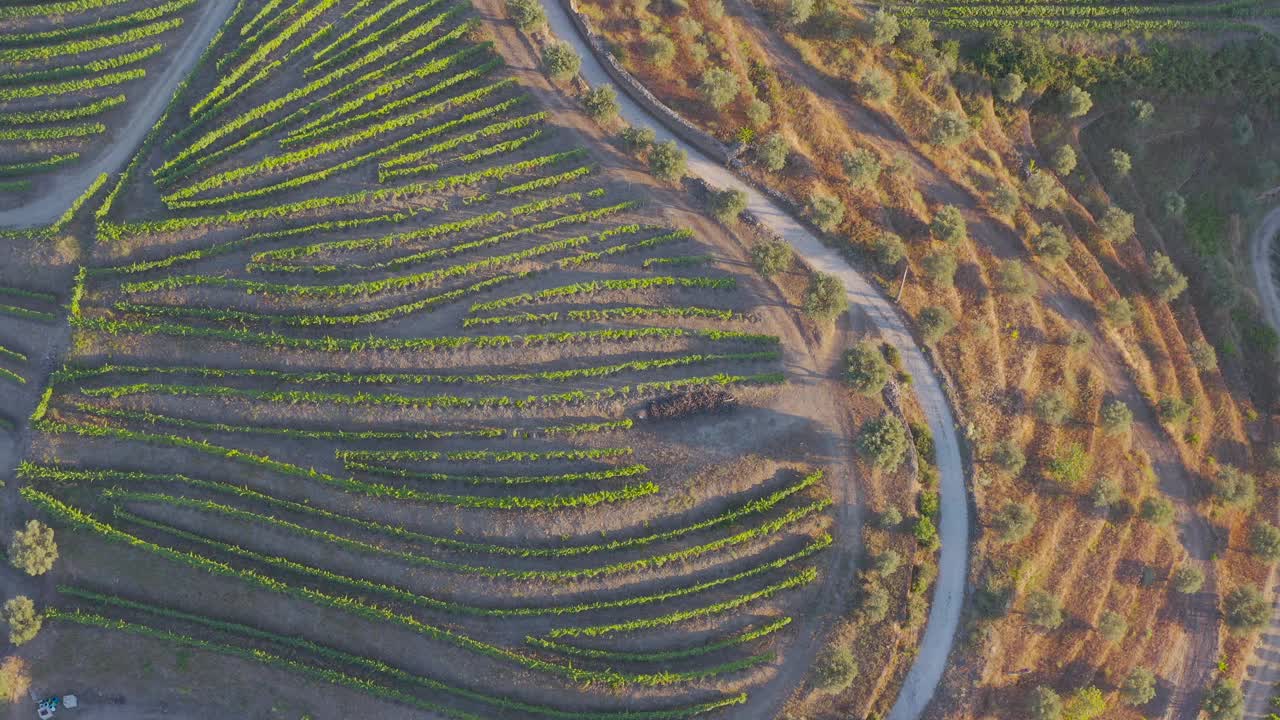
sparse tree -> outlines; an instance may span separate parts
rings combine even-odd
[[[1224,464],[1219,466],[1215,479],[1213,490],[1215,497],[1224,504],[1238,506],[1247,506],[1252,505],[1256,498],[1256,480],[1253,475],[1247,473],[1232,465]]]
[[[951,147],[959,144],[968,138],[971,131],[967,118],[959,112],[952,110],[944,110],[935,117],[929,132],[929,140],[932,144],[944,147]]]
[[[609,86],[602,86],[588,91],[583,99],[583,103],[588,115],[598,122],[606,122],[616,117],[619,111],[619,105],[615,91]]]
[[[868,35],[872,44],[876,46],[883,46],[893,43],[897,38],[900,32],[900,25],[896,17],[883,8],[868,16]]]
[[[900,421],[892,415],[883,415],[880,417],[869,421],[864,424],[858,441],[859,449],[875,467],[891,472],[897,469],[905,458],[909,444],[905,429]]]
[[[843,312],[847,307],[848,303],[846,290],[841,280],[833,275],[821,273],[815,273],[806,292],[803,308],[805,313],[812,318],[827,321],[832,320]]]
[[[1139,125],[1146,125],[1153,119],[1155,110],[1154,105],[1148,101],[1141,99],[1135,99],[1130,102],[1129,107],[1129,114],[1132,121]]]
[[[1130,173],[1132,169],[1132,160],[1130,155],[1126,152],[1117,148],[1112,148],[1108,154],[1108,161],[1111,172],[1118,177],[1127,177]]]
[[[1220,678],[1210,687],[1203,701],[1203,709],[1210,720],[1241,720],[1244,715],[1244,697],[1240,690],[1233,682],[1226,678]]]
[[[1249,541],[1250,547],[1253,553],[1268,562],[1274,562],[1280,559],[1280,528],[1265,521],[1260,521],[1250,530]]]
[[[838,198],[815,192],[810,197],[810,208],[814,223],[823,231],[830,232],[837,228],[844,220],[846,210],[844,205]]]
[[[991,459],[1003,469],[1015,475],[1021,472],[1026,463],[1025,455],[1019,446],[1011,440],[1007,439],[998,443],[992,450]]]
[[[1106,302],[1103,309],[1103,315],[1109,324],[1115,327],[1126,327],[1130,325],[1134,322],[1134,310],[1131,303],[1127,299],[1121,298],[1116,298]]]
[[[747,117],[752,126],[756,128],[763,128],[768,125],[772,117],[772,109],[770,105],[762,100],[758,99],[753,99],[748,105],[746,112]]]
[[[779,133],[770,133],[755,147],[755,160],[771,172],[780,171],[786,164],[790,151],[785,139]]]
[[[42,626],[43,618],[37,611],[32,600],[26,596],[18,595],[6,601],[0,611],[0,617],[9,628],[9,640],[14,646],[19,646],[35,638]]]
[[[1036,397],[1033,403],[1033,409],[1037,418],[1046,423],[1053,425],[1063,425],[1070,416],[1071,408],[1066,398],[1060,391],[1051,390],[1042,393]]]
[[[1040,170],[1035,170],[1028,178],[1026,184],[1030,204],[1037,209],[1043,210],[1056,203],[1062,193],[1060,185],[1051,175]]]
[[[1037,520],[1037,516],[1034,510],[1026,504],[1009,501],[993,517],[992,526],[999,533],[1001,541],[1005,543],[1016,543],[1028,536],[1034,527]]]
[[[1192,343],[1189,349],[1190,356],[1193,363],[1201,372],[1211,372],[1217,369],[1218,363],[1216,351],[1212,345],[1203,340],[1197,340]]]
[[[858,675],[858,667],[850,648],[842,646],[827,649],[815,661],[813,668],[815,683],[824,690],[831,693],[838,693],[844,691],[851,685]]]
[[[857,391],[866,395],[879,394],[892,375],[892,369],[878,348],[870,342],[860,342],[845,353],[845,380]]]
[[[767,277],[773,276],[790,268],[794,257],[793,250],[789,244],[781,240],[767,240],[756,244],[752,249],[752,261],[758,272]]]
[[[1032,247],[1037,255],[1049,262],[1057,262],[1066,258],[1071,253],[1071,247],[1064,230],[1060,226],[1053,224],[1046,224],[1031,242]]]
[[[873,243],[873,252],[877,261],[884,267],[893,270],[906,256],[906,247],[901,237],[894,233],[886,231],[880,234]]]
[[[1064,92],[1062,96],[1063,109],[1068,118],[1078,118],[1084,116],[1091,110],[1093,103],[1092,97],[1089,93],[1078,86],[1073,85]]]
[[[1034,294],[1036,289],[1036,283],[1034,277],[1029,273],[1021,262],[1015,259],[1010,259],[1002,262],[996,273],[996,284],[1001,291],[1007,294],[1018,297],[1025,297]]]
[[[1133,413],[1123,400],[1115,399],[1104,404],[1100,411],[1100,421],[1105,432],[1110,435],[1120,435],[1128,432],[1133,421]]]
[[[1186,207],[1186,202],[1185,197],[1175,191],[1170,190],[1164,193],[1162,201],[1163,209],[1166,216],[1172,219],[1179,220],[1183,217]]]
[[[1151,261],[1151,280],[1159,298],[1167,303],[1178,297],[1187,288],[1188,282],[1186,276],[1179,272],[1170,257],[1158,252],[1153,254]]]
[[[918,319],[921,334],[927,343],[935,343],[943,337],[955,327],[956,321],[949,311],[942,307],[936,306],[930,306],[921,310]]]
[[[1027,84],[1024,78],[1017,72],[1007,74],[999,79],[995,85],[995,94],[1002,101],[1009,104],[1017,103],[1023,96],[1027,88]]]
[[[1029,621],[1036,626],[1049,630],[1060,627],[1064,619],[1062,609],[1062,603],[1058,598],[1043,590],[1037,590],[1028,594],[1026,602],[1026,611]]]
[[[568,43],[556,41],[548,44],[543,50],[542,57],[544,68],[553,79],[560,80],[565,80],[577,74],[581,64],[581,59]]]
[[[1094,508],[1105,509],[1112,507],[1123,498],[1123,491],[1119,483],[1109,477],[1101,477],[1095,483],[1090,494]]]
[[[882,170],[882,164],[879,157],[873,152],[864,148],[858,148],[842,156],[843,168],[851,186],[860,189],[873,188],[879,180]]]
[[[1205,579],[1204,574],[1199,568],[1193,565],[1182,565],[1171,575],[1171,583],[1175,591],[1181,594],[1193,594],[1199,592],[1203,585]]]
[[[12,565],[32,576],[39,576],[51,570],[59,555],[53,530],[38,520],[30,519],[22,529],[15,531],[8,549],[8,557]]]
[[[858,82],[857,87],[859,94],[869,102],[880,103],[890,99],[896,92],[896,87],[893,78],[881,69],[873,67],[864,72]]]
[[[667,141],[654,144],[650,150],[649,161],[650,168],[654,175],[660,179],[670,182],[677,181],[685,175],[687,164],[687,157],[684,151],[679,148],[674,141]]]
[[[1149,670],[1143,667],[1137,667],[1130,672],[1122,683],[1119,690],[1120,698],[1125,704],[1137,707],[1148,703],[1156,697],[1156,679],[1154,674]]]
[[[1101,239],[1109,243],[1119,243],[1127,240],[1135,235],[1134,215],[1118,207],[1110,206],[1098,221],[1098,226]]]
[[[519,28],[526,31],[530,31],[546,25],[546,16],[541,4],[538,0],[507,0],[506,5],[508,13]]]
[[[1149,496],[1143,500],[1140,509],[1140,515],[1142,519],[1153,525],[1160,526],[1165,526],[1172,522],[1174,515],[1173,505],[1166,498],[1155,496]]]
[[[727,223],[737,219],[747,207],[747,194],[740,190],[731,188],[712,192],[709,197],[709,210],[722,222]]]
[[[699,86],[699,91],[705,101],[718,111],[733,101],[739,93],[740,88],[737,76],[727,70],[713,66],[703,72]]]
[[[1066,176],[1071,174],[1077,166],[1078,160],[1075,150],[1069,144],[1063,144],[1056,149],[1051,156],[1050,161],[1050,166],[1056,174],[1061,177]]]
[[[953,205],[944,205],[937,210],[930,224],[930,230],[934,237],[943,242],[954,245],[964,241],[967,237],[967,225],[961,210]]]
[[[937,250],[929,253],[922,260],[922,269],[927,279],[932,286],[939,288],[952,288],[957,267],[957,261],[954,253],[947,250]]]
[[[1062,714],[1062,703],[1059,695],[1050,688],[1042,685],[1035,688],[1031,693],[1028,699],[1028,712],[1032,720],[1061,720]]]
[[[1124,638],[1128,631],[1128,626],[1123,616],[1118,613],[1111,611],[1106,611],[1099,617],[1098,630],[1100,635],[1109,642],[1115,643],[1120,642]]]

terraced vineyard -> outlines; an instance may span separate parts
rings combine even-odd
[[[788,386],[782,367],[810,363],[783,337],[801,337],[764,282],[746,273],[743,249],[685,206],[682,196],[642,178],[575,109],[548,109],[559,96],[536,74],[508,70],[466,3],[389,0],[272,0],[243,4],[121,178],[107,185],[96,217],[94,255],[69,300],[74,345],[31,418],[36,435],[18,474],[22,497],[59,529],[69,557],[94,558],[62,566],[48,616],[58,633],[120,633],[241,659],[250,677],[267,666],[369,694],[440,717],[675,718],[714,713],[733,718],[776,673],[798,630],[814,623],[809,604],[828,575],[847,471],[830,417],[809,417],[819,385]],[[735,411],[688,420],[656,418],[673,400]],[[20,352],[0,358],[4,382],[22,382]]]
[[[961,2],[942,0],[917,0],[893,6],[899,15],[925,17],[940,27],[964,30],[992,30],[1001,29],[1074,31],[1111,33],[1116,32],[1258,32],[1263,28],[1249,21],[1280,15],[1280,10],[1269,0],[1176,1],[1172,2],[1125,3],[1104,0],[1075,0],[1068,2],[1025,2],[1010,0],[965,0]]]
[[[31,4],[7,4],[0,8],[0,203],[22,202],[54,187],[59,172],[78,166],[110,143],[116,129],[128,119],[130,103],[148,87],[148,74],[160,73],[173,59],[172,47],[182,42],[192,17],[204,8],[195,0],[74,0]]]

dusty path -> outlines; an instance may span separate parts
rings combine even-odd
[[[918,716],[932,697],[943,672],[959,623],[967,572],[969,512],[955,422],[939,380],[892,304],[838,255],[782,209],[731,172],[678,138],[629,98],[624,87],[617,86],[621,117],[630,123],[652,127],[660,141],[673,140],[687,153],[690,172],[721,188],[735,188],[747,194],[749,210],[774,233],[788,241],[813,269],[839,277],[846,286],[851,304],[865,312],[884,339],[899,349],[935,438],[943,511],[940,526],[942,545],[937,582],[929,618],[916,661],[908,675],[889,720],[901,720]],[[543,0],[553,34],[570,44],[583,59],[581,73],[592,86],[614,85],[560,4],[554,0]],[[770,720],[776,716],[791,687],[804,675],[813,655],[793,658],[776,681],[772,701],[758,705],[748,716]]]
[[[92,160],[59,177],[56,189],[23,206],[0,212],[0,227],[31,227],[51,224],[87,189],[100,174],[114,172],[131,159],[136,150],[168,104],[179,83],[183,80],[229,16],[235,4],[235,0],[206,0],[205,5],[198,10],[198,18],[186,34],[185,41],[174,53],[163,57],[164,69],[148,86],[144,96],[130,99],[126,106],[127,114],[104,143],[108,148]]]
[[[1270,701],[1280,680],[1280,592],[1277,592],[1273,606],[1270,626],[1262,635],[1247,668],[1244,685],[1246,718],[1265,718],[1274,710]],[[1264,315],[1272,327],[1280,331],[1280,297],[1271,260],[1275,241],[1280,234],[1280,206],[1265,216],[1250,241],[1250,252],[1256,288]],[[1275,592],[1277,579],[1274,568],[1267,582]]]

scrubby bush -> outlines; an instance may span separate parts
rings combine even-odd
[[[814,10],[814,0],[788,0],[785,12],[785,22],[794,28],[808,21],[812,15]]]
[[[901,465],[907,453],[909,444],[905,428],[897,418],[891,415],[883,415],[864,424],[859,437],[858,446],[863,455],[876,467],[888,471],[894,471]]]
[[[876,259],[883,267],[893,270],[906,256],[906,245],[900,236],[894,233],[886,231],[880,234],[873,242],[872,248]]]
[[[1026,504],[1010,501],[1005,504],[995,515],[992,520],[992,527],[999,533],[1001,541],[1007,543],[1015,543],[1025,538],[1031,532],[1037,520],[1037,516],[1034,510]]]
[[[1224,599],[1224,613],[1228,626],[1235,630],[1244,631],[1256,629],[1266,625],[1270,615],[1270,607],[1259,589],[1251,585],[1241,585],[1228,593]]]
[[[1100,411],[1100,418],[1101,426],[1108,435],[1117,435],[1127,433],[1131,427],[1133,416],[1131,409],[1122,401],[1117,398],[1104,404]]]
[[[858,675],[858,667],[850,648],[843,646],[829,648],[816,659],[813,668],[815,683],[826,692],[839,693],[850,687]]]
[[[919,546],[929,550],[933,550],[937,548],[940,542],[936,527],[930,518],[921,516],[917,519],[912,532]]]
[[[1140,125],[1148,124],[1154,116],[1155,108],[1151,102],[1141,99],[1135,99],[1130,102],[1129,107],[1129,115],[1131,120]]]
[[[895,507],[891,506],[879,514],[877,520],[877,524],[881,529],[888,530],[892,530],[896,529],[901,525],[903,518],[902,513]]]
[[[1174,590],[1181,594],[1193,594],[1200,591],[1205,580],[1204,573],[1197,567],[1193,565],[1184,565],[1175,570],[1171,577],[1171,583]]]
[[[889,594],[878,582],[868,581],[863,585],[859,602],[859,620],[866,625],[874,625],[883,621],[887,616],[891,607],[891,598]]]
[[[1159,252],[1153,254],[1151,262],[1151,280],[1160,299],[1169,302],[1176,298],[1187,288],[1188,282],[1186,276],[1179,272],[1169,257]]]
[[[1023,76],[1018,73],[1014,72],[1005,75],[996,81],[994,88],[996,97],[1002,101],[1009,104],[1017,103],[1023,96],[1027,88],[1027,84]]]
[[[1259,557],[1269,562],[1280,560],[1280,528],[1265,521],[1261,521],[1251,529],[1249,536],[1249,542],[1252,552]]]
[[[996,273],[996,284],[1001,291],[1012,296],[1023,297],[1033,295],[1036,289],[1035,279],[1020,261],[1014,259],[1010,259],[1002,262]]]
[[[1163,397],[1156,404],[1157,415],[1162,423],[1173,426],[1180,425],[1188,419],[1191,411],[1191,405],[1180,398],[1172,397]]]
[[[962,114],[953,110],[944,110],[935,117],[929,131],[929,140],[932,144],[945,147],[955,146],[967,139],[971,131],[968,119]]]
[[[713,67],[703,71],[698,89],[704,100],[714,108],[720,110],[736,98],[740,90],[739,82],[737,76],[730,72],[721,68]]]
[[[1112,173],[1119,177],[1127,177],[1130,173],[1132,169],[1132,160],[1130,155],[1126,152],[1117,148],[1113,148],[1108,153],[1108,164]]]
[[[59,555],[53,530],[38,520],[33,519],[28,521],[24,527],[14,532],[8,551],[9,560],[12,565],[32,576],[39,576],[51,570]]]
[[[1212,345],[1203,340],[1197,340],[1192,343],[1189,349],[1190,356],[1193,363],[1199,371],[1210,372],[1217,369],[1218,363],[1216,351]]]
[[[785,139],[779,133],[771,133],[763,138],[756,146],[754,152],[755,160],[771,172],[776,172],[785,167],[790,151]]]
[[[1140,706],[1148,703],[1156,697],[1156,678],[1151,671],[1143,667],[1137,667],[1132,670],[1121,684],[1119,691],[1120,699],[1126,704],[1132,706]]]
[[[1049,262],[1056,262],[1064,259],[1071,253],[1071,247],[1065,232],[1060,226],[1053,224],[1046,224],[1036,236],[1032,239],[1031,244],[1033,249],[1037,255]]]
[[[1256,480],[1253,475],[1247,473],[1232,465],[1224,464],[1219,467],[1216,475],[1213,488],[1214,496],[1224,504],[1238,506],[1250,506],[1256,498]]]
[[[959,208],[953,205],[944,205],[937,210],[930,224],[930,230],[935,238],[949,244],[957,244],[967,239],[967,224]]]
[[[892,77],[880,69],[873,67],[864,72],[858,81],[857,88],[860,95],[868,101],[878,103],[883,102],[894,96],[896,88]]]
[[[8,627],[10,643],[18,647],[35,638],[41,628],[43,619],[37,611],[33,602],[29,597],[18,595],[6,601],[0,611],[0,617]]]
[[[624,129],[621,133],[621,137],[624,144],[630,151],[635,152],[646,150],[653,145],[656,139],[656,135],[653,129],[646,127],[636,127],[632,126]]]
[[[1110,206],[1104,213],[1102,217],[1098,222],[1100,237],[1103,241],[1111,243],[1119,243],[1127,240],[1135,235],[1134,215],[1118,207]]]
[[[931,285],[938,288],[952,288],[957,268],[957,261],[954,253],[947,250],[938,250],[929,253],[922,260],[922,269],[926,278]]]
[[[588,115],[598,122],[605,122],[615,117],[619,111],[619,105],[615,91],[609,85],[589,90],[584,97],[583,103]]]
[[[544,67],[551,77],[558,80],[565,80],[577,74],[581,64],[581,59],[568,43],[557,41],[549,44],[543,49],[542,60]]]
[[[1054,425],[1060,425],[1066,422],[1071,412],[1070,406],[1065,396],[1060,391],[1052,390],[1041,393],[1036,397],[1033,403],[1033,409],[1037,418],[1044,422]]]
[[[878,155],[872,151],[864,148],[858,148],[842,156],[842,165],[851,187],[862,189],[874,187],[880,177],[882,170],[882,164]]]
[[[1095,508],[1104,509],[1112,507],[1123,498],[1123,490],[1119,483],[1109,477],[1101,477],[1095,483],[1090,493],[1090,497]]]
[[[1013,216],[1021,205],[1021,200],[1016,190],[1008,185],[1000,184],[993,191],[989,199],[992,208],[998,213],[1005,216]]]
[[[1170,190],[1165,192],[1162,197],[1162,205],[1165,215],[1172,219],[1179,220],[1184,216],[1186,207],[1186,201],[1185,197],[1175,191]]]
[[[1203,701],[1203,710],[1210,720],[1240,720],[1244,715],[1244,698],[1242,693],[1234,683],[1226,678],[1220,678],[1210,687]]]
[[[1120,642],[1124,638],[1128,631],[1128,626],[1123,616],[1118,613],[1111,611],[1106,611],[1099,617],[1098,630],[1100,635],[1109,642],[1115,643]]]
[[[1027,597],[1026,604],[1026,611],[1028,619],[1031,623],[1039,627],[1050,630],[1060,627],[1064,619],[1062,609],[1062,603],[1058,598],[1043,590],[1032,591]]]
[[[1065,720],[1092,720],[1101,716],[1107,709],[1105,697],[1099,688],[1092,686],[1087,686],[1079,689],[1069,698],[1064,707],[1063,716]]]
[[[894,574],[900,566],[902,558],[900,554],[892,549],[886,549],[875,556],[874,567],[876,572],[883,576],[889,576]]]
[[[1165,526],[1172,522],[1174,515],[1174,509],[1170,501],[1162,497],[1150,496],[1143,500],[1140,509],[1140,515],[1142,519],[1156,526]]]
[[[1117,298],[1108,301],[1105,303],[1102,314],[1106,321],[1114,327],[1126,327],[1130,325],[1134,322],[1135,312],[1131,304],[1127,299],[1121,298]]]
[[[845,380],[858,392],[868,395],[878,394],[891,377],[893,370],[877,347],[869,342],[860,342],[845,353]]]
[[[787,242],[780,240],[767,240],[754,245],[751,252],[753,264],[759,273],[767,277],[783,272],[790,268],[793,261],[794,253],[792,248]]]
[[[1011,440],[1007,439],[996,444],[991,453],[991,460],[1003,469],[1015,475],[1021,472],[1026,463],[1025,455],[1019,446]]]
[[[1092,97],[1089,93],[1078,86],[1074,85],[1066,90],[1061,97],[1063,109],[1068,118],[1077,118],[1085,115],[1091,110],[1093,103]]]
[[[1029,696],[1027,709],[1031,720],[1060,720],[1062,716],[1062,703],[1059,695],[1050,688],[1042,685],[1035,688]]]
[[[1061,188],[1059,184],[1051,175],[1036,169],[1028,178],[1026,184],[1030,204],[1037,209],[1044,210],[1057,201],[1061,195]]]
[[[1254,127],[1250,118],[1246,115],[1241,114],[1235,117],[1232,124],[1232,136],[1233,140],[1237,145],[1242,146],[1248,145],[1253,141],[1254,135]]]
[[[712,192],[709,197],[709,210],[722,222],[726,223],[737,219],[742,212],[746,210],[748,199],[746,193],[740,190],[731,188]]]
[[[546,16],[541,4],[538,0],[507,0],[506,5],[508,13],[519,28],[526,31],[534,30],[546,24]]]
[[[838,198],[815,192],[810,197],[810,210],[815,225],[825,232],[831,232],[843,222],[846,210],[844,205]]]
[[[900,25],[896,17],[883,8],[881,8],[867,18],[868,34],[871,43],[876,46],[883,46],[893,43],[897,38],[900,32]]]
[[[748,105],[746,112],[747,117],[752,126],[756,128],[763,128],[768,125],[772,117],[772,109],[770,105],[762,100],[758,99],[753,99]]]
[[[937,306],[930,306],[921,310],[917,321],[922,335],[927,343],[935,343],[943,337],[955,327],[956,323],[955,319],[947,309]]]
[[[649,157],[649,166],[654,175],[663,180],[673,182],[682,178],[685,174],[687,166],[687,158],[685,152],[679,148],[674,141],[664,141],[652,146]]]
[[[806,292],[803,308],[805,313],[812,318],[820,320],[831,320],[842,313],[847,307],[848,303],[846,290],[841,280],[833,275],[821,273],[815,273]]]
[[[663,68],[670,67],[676,56],[676,46],[672,39],[664,35],[655,35],[646,41],[646,53],[650,62],[659,67]]]
[[[1056,149],[1050,159],[1050,167],[1060,176],[1066,176],[1071,174],[1077,166],[1078,160],[1076,153],[1070,145],[1064,144]]]

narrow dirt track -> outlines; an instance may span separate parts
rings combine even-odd
[[[615,85],[557,0],[543,0],[552,33],[570,44],[583,59],[581,73],[593,87],[614,86],[619,100],[621,117],[631,124],[653,127],[659,141],[674,140],[688,155],[690,172],[721,188],[736,188],[748,196],[748,209],[768,228],[791,244],[804,260],[817,271],[835,275],[843,281],[852,305],[866,313],[884,340],[898,348],[913,379],[917,397],[935,437],[943,512],[940,525],[942,545],[937,582],[929,618],[916,661],[907,677],[889,720],[916,718],[928,704],[940,680],[959,624],[967,573],[969,517],[964,474],[952,412],[937,376],[914,340],[899,312],[873,285],[784,210],[735,175],[682,140],[632,100],[624,87]],[[747,717],[769,720],[776,717],[790,690],[802,678],[818,648],[821,633],[811,632],[815,642],[794,656],[772,684],[770,702],[759,704]]]
[[[1270,700],[1280,679],[1280,592],[1277,591],[1273,606],[1270,626],[1262,635],[1247,668],[1244,685],[1246,718],[1266,718],[1273,710]],[[1280,234],[1280,206],[1265,216],[1250,241],[1250,253],[1256,287],[1264,315],[1273,328],[1280,332],[1280,297],[1277,293],[1277,285],[1271,262],[1275,241]],[[1277,579],[1274,568],[1267,582],[1275,592]]]
[[[108,148],[92,160],[58,177],[57,189],[25,205],[0,212],[0,227],[25,228],[51,224],[87,189],[100,174],[115,172],[129,160],[168,104],[179,83],[186,77],[217,31],[226,21],[235,5],[235,0],[206,0],[193,26],[189,29],[182,45],[171,55],[163,56],[164,69],[147,87],[145,94],[139,98],[130,98],[126,106],[127,116],[121,119],[111,136],[102,142]]]

